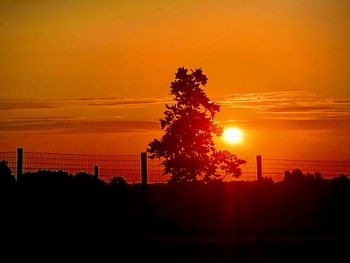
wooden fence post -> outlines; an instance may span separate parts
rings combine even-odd
[[[257,155],[256,157],[257,167],[257,179],[259,182],[262,178],[262,157],[261,155]]]
[[[94,167],[94,177],[98,179],[99,175],[99,168],[96,164]]]
[[[17,181],[20,181],[22,176],[23,170],[23,148],[17,148]]]
[[[147,153],[145,152],[141,152],[141,180],[142,186],[147,186]]]

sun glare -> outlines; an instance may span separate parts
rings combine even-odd
[[[228,143],[233,144],[237,144],[242,142],[243,136],[242,131],[238,128],[233,127],[229,127],[229,128],[224,129],[223,135],[223,139]]]

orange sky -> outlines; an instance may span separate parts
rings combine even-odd
[[[20,145],[27,151],[37,151],[132,154],[145,150],[148,142],[162,134],[157,120],[162,117],[165,103],[170,100],[169,85],[177,68],[182,65],[189,68],[202,67],[209,79],[206,91],[211,99],[220,103],[223,107],[216,120],[224,126],[234,125],[243,128],[246,140],[240,145],[226,145],[218,139],[218,147],[227,148],[243,156],[263,155],[267,157],[350,160],[350,88],[350,2],[325,0],[311,1],[265,0],[219,1],[42,1],[13,1],[1,0],[0,8],[0,150],[13,150]]]

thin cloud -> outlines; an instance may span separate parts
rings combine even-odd
[[[83,107],[134,107],[136,106],[141,107],[149,105],[172,103],[171,98],[117,98],[107,97],[105,98],[88,98],[66,99],[57,100],[23,99],[0,99],[0,110],[18,110],[41,109],[52,109],[68,107],[74,107],[78,106]]]
[[[32,99],[22,100],[24,99],[1,100],[0,110],[13,110],[14,112],[10,115],[4,112],[0,122],[0,130],[2,133],[9,132],[37,132],[46,131],[52,133],[104,133],[133,132],[155,131],[160,129],[159,120],[129,120],[129,116],[121,115],[117,112],[108,112],[108,117],[104,114],[105,112],[99,110],[104,107],[119,107],[128,108],[143,107],[149,105],[169,103],[171,100],[167,98],[80,98],[76,99],[48,100]],[[25,115],[21,112],[16,112],[19,110],[28,110]],[[40,111],[32,112],[33,108]],[[68,113],[73,115],[71,116],[64,115]]]
[[[32,118],[28,120],[9,120],[0,122],[0,130],[4,132],[25,132],[48,131],[67,133],[106,133],[129,132],[141,132],[153,130],[159,130],[159,123],[156,121],[139,120],[141,121],[121,120],[82,120],[47,118],[40,118],[36,119]]]
[[[350,99],[337,99],[332,101],[335,103],[344,104],[350,104]]]
[[[62,120],[60,121],[67,120],[74,120],[78,119],[77,117],[69,116],[37,116],[33,117],[10,117],[6,119],[9,121],[19,121],[30,122],[47,121]]]
[[[88,106],[144,106],[152,104],[160,104],[171,103],[171,99],[169,98],[128,98],[120,99],[114,98],[116,99],[100,99],[86,100]]]
[[[279,120],[283,119],[296,120],[333,119],[331,118],[347,119],[350,115],[350,105],[349,100],[343,99],[334,99],[323,96],[317,95],[308,91],[285,91],[281,92],[268,92],[258,93],[236,94],[224,100],[221,100],[220,103],[227,107],[242,110],[247,110],[255,112],[263,118],[267,119],[269,118]]]
[[[287,106],[277,106],[269,108],[268,111],[272,112],[283,113],[304,113],[317,112],[321,113],[334,112],[349,112],[350,109],[334,107],[336,106],[333,105],[289,105]]]
[[[285,91],[281,92],[270,92],[252,93],[238,94],[234,94],[223,100],[218,101],[224,104],[247,103],[258,103],[258,104],[274,102],[287,102],[292,101],[298,98],[308,96],[306,97],[310,97],[311,93],[306,91]]]
[[[339,131],[339,133],[347,134],[347,132],[350,128],[350,117],[342,119],[338,118],[327,118],[321,119],[317,118],[313,118],[309,116],[300,116],[296,117],[292,116],[287,118],[280,117],[270,118],[262,118],[258,120],[250,121],[243,121],[232,122],[233,125],[237,125],[245,129],[252,130],[265,130],[272,131],[281,130],[279,131],[288,130],[299,130],[317,131],[322,130],[335,131]]]
[[[59,104],[52,101],[47,100],[27,99],[0,99],[0,110],[17,110],[38,109],[49,109],[56,108],[60,107]]]

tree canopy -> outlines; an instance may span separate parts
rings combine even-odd
[[[227,151],[217,151],[214,145],[213,139],[213,135],[220,136],[223,130],[214,121],[215,116],[220,110],[220,105],[209,100],[203,88],[206,86],[208,79],[201,69],[192,70],[189,72],[186,68],[180,67],[175,74],[175,80],[171,83],[170,90],[170,94],[174,96],[174,103],[170,105],[166,104],[166,109],[164,113],[164,118],[160,120],[161,128],[166,133],[159,139],[155,139],[150,143],[147,150],[150,154],[150,158],[163,158],[164,174],[171,174],[170,182],[180,183],[181,182],[194,182],[199,180],[207,182],[215,180],[222,180],[225,176],[229,174],[237,178],[241,173],[240,165],[246,163],[235,155]]]

